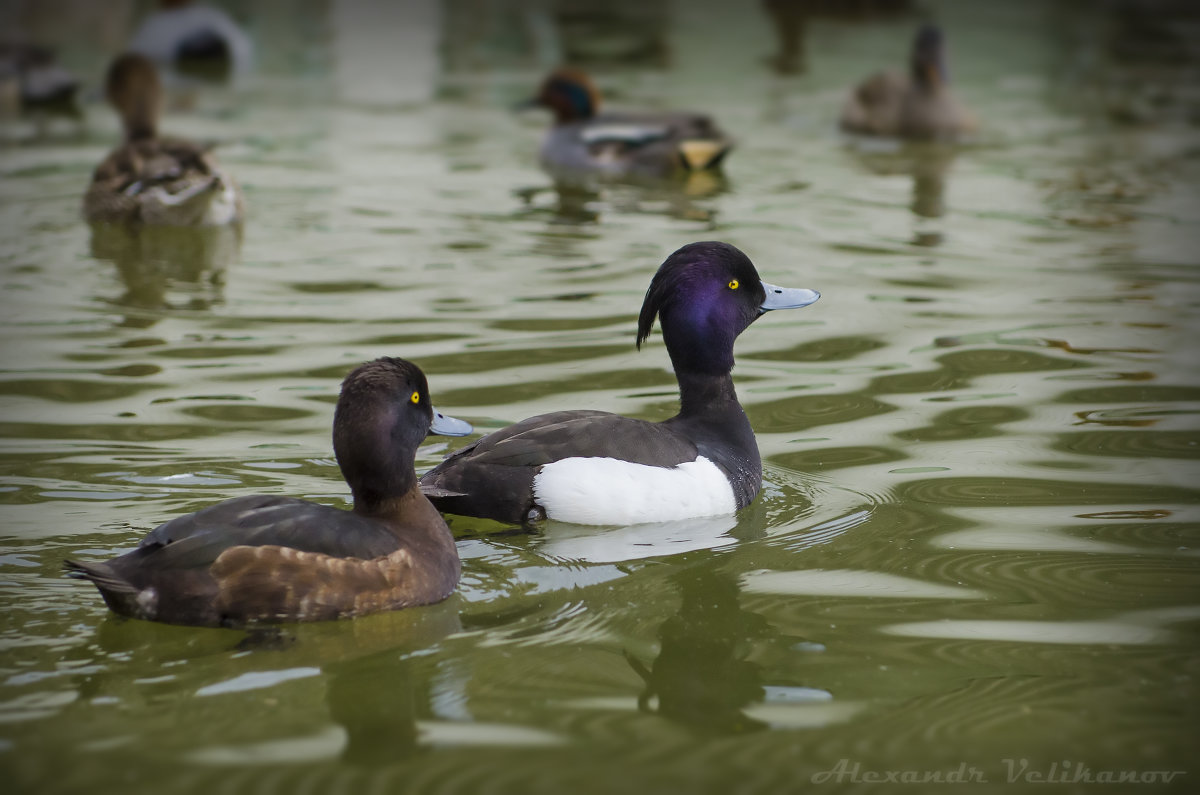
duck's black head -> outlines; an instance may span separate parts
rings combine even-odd
[[[162,90],[155,65],[147,57],[134,53],[126,53],[115,59],[109,68],[106,78],[106,97],[118,112],[121,117],[127,140],[135,140],[155,137],[162,100]]]
[[[936,87],[949,82],[949,77],[946,65],[944,41],[940,28],[931,24],[926,24],[919,29],[915,38],[910,62],[913,80],[924,86]]]
[[[671,254],[658,269],[646,294],[639,318],[637,345],[646,339],[657,315],[663,331],[664,340],[676,371],[717,375],[729,373],[733,366],[733,344],[737,336],[767,310],[807,306],[819,298],[819,292],[800,288],[781,288],[762,282],[750,259],[736,247],[722,242],[709,241],[688,244]]]
[[[541,86],[537,95],[529,104],[548,108],[553,112],[557,123],[588,119],[596,115],[600,104],[598,91],[586,73],[576,69],[565,67],[555,70],[546,77]]]
[[[335,413],[333,435],[335,455],[344,476],[354,495],[356,507],[369,508],[383,500],[401,496],[415,485],[414,461],[417,448],[430,432],[448,435],[464,435],[471,430],[469,425],[438,413],[432,405],[425,376],[415,364],[400,358],[385,357],[362,365],[350,373],[343,382]]]

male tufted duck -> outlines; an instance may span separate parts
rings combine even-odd
[[[682,247],[667,258],[652,279],[639,316],[637,347],[647,338],[657,315],[680,388],[680,414],[659,423],[590,410],[561,411],[533,417],[491,434],[449,456],[419,481],[441,511],[518,523],[548,518],[583,524],[634,524],[731,513],[751,503],[761,487],[761,461],[753,431],[736,395],[731,375],[734,339],[766,310],[804,307],[820,298],[815,290],[776,287],[761,281],[750,259],[731,244],[699,241]]]
[[[933,25],[925,25],[916,34],[911,55],[909,76],[890,71],[877,73],[860,84],[846,101],[841,118],[841,127],[850,132],[911,139],[950,141],[977,131],[977,123],[974,117],[958,103],[950,89],[942,31]]]
[[[189,0],[159,0],[158,9],[145,17],[130,40],[128,50],[145,55],[167,71],[168,79],[187,76],[221,80],[245,72],[252,64],[254,52],[253,41],[225,10],[208,5],[193,3]]]
[[[565,175],[573,173],[662,178],[677,173],[717,168],[733,144],[707,115],[692,112],[620,113],[599,113],[599,94],[587,75],[578,69],[560,68],[551,73],[543,82],[537,96],[525,104],[544,107],[554,112],[555,122],[541,145],[540,157],[543,167],[552,172]]]
[[[452,594],[461,570],[454,540],[443,519],[418,488],[413,464],[416,449],[428,433],[463,436],[472,429],[467,423],[438,414],[431,405],[425,376],[416,365],[399,358],[382,358],[360,366],[345,378],[334,415],[333,441],[336,457],[354,498],[351,512],[283,496],[240,496],[165,523],[146,536],[135,550],[105,562],[65,561],[70,576],[93,581],[112,610],[124,615],[176,624],[238,626],[253,622],[327,620],[438,602]]]
[[[159,137],[157,127],[163,94],[155,65],[143,55],[129,53],[118,57],[110,67],[106,81],[106,96],[122,117],[125,142],[110,153],[94,172],[92,182],[84,197],[84,216],[90,222],[137,223],[170,226],[211,226],[242,222],[243,200],[240,189],[230,176],[220,168],[208,147],[184,139]]]

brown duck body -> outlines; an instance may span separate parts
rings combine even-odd
[[[974,133],[978,126],[974,117],[956,100],[946,77],[945,58],[941,33],[931,25],[919,30],[915,41],[908,75],[895,71],[878,72],[858,85],[848,98],[842,110],[840,125],[846,132],[918,140],[953,140]]]
[[[69,574],[94,582],[113,612],[132,617],[180,624],[234,627],[250,623],[325,620],[433,603],[449,597],[458,581],[461,567],[452,535],[443,519],[417,486],[413,463],[414,451],[431,426],[432,411],[421,371],[403,360],[385,359],[364,365],[346,379],[335,420],[335,452],[354,493],[355,505],[352,512],[281,496],[251,496],[235,498],[167,522],[148,534],[133,551],[105,562],[66,562]],[[444,423],[458,422],[439,416],[433,432],[449,432]]]
[[[848,132],[920,140],[949,140],[973,133],[977,128],[977,121],[958,102],[947,87],[927,88],[919,85],[906,76],[896,72],[880,72],[859,85],[843,107],[840,126]]]
[[[416,490],[395,502],[389,516],[366,516],[287,497],[253,496],[233,499],[165,523],[143,539],[135,550],[105,563],[68,562],[68,569],[94,582],[112,611],[130,617],[191,625],[239,626],[247,623],[326,620],[434,603],[452,594],[461,569],[451,533],[429,501]]]
[[[175,226],[215,226],[241,222],[244,214],[244,204],[240,191],[207,148],[183,139],[155,137],[129,141],[111,152],[96,169],[84,200],[84,211],[87,221],[130,224],[135,223]]]
[[[84,199],[84,217],[91,222],[185,226],[222,225],[241,222],[244,215],[244,200],[236,182],[220,166],[208,147],[180,138],[159,137],[157,133],[161,89],[154,66],[143,56],[129,54],[119,57],[110,68],[107,81],[108,98],[120,114],[125,132],[125,141],[108,155],[96,169]]]

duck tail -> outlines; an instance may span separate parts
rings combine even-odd
[[[71,560],[65,560],[64,566],[67,576],[76,579],[82,579],[90,581],[103,592],[118,594],[134,595],[138,593],[138,588],[115,572],[111,567],[103,563],[83,563]]]
[[[732,146],[730,142],[725,140],[701,139],[682,140],[678,145],[679,156],[684,167],[691,171],[697,171],[717,168]]]

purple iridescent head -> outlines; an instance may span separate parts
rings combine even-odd
[[[733,343],[737,336],[766,311],[807,306],[819,298],[819,292],[801,288],[781,288],[761,281],[754,266],[747,256],[734,246],[722,242],[709,241],[689,244],[677,250],[666,259],[653,278],[640,313],[637,340],[638,347],[646,339],[657,316],[663,331],[664,340],[676,371],[725,375],[733,368]]]

